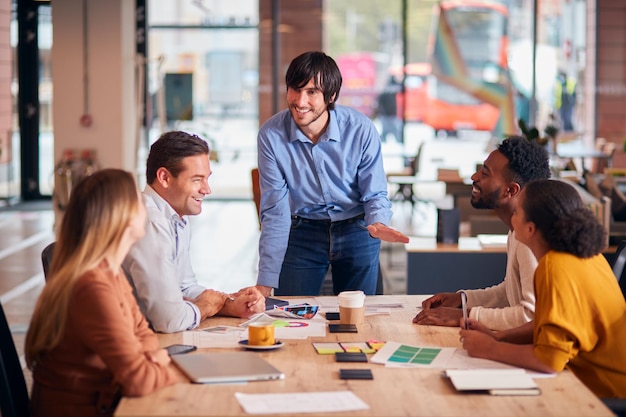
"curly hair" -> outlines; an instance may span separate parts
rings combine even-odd
[[[285,79],[287,88],[298,89],[302,88],[307,85],[310,80],[313,79],[315,87],[321,90],[329,110],[334,110],[334,104],[338,98],[342,83],[342,75],[335,61],[323,52],[313,51],[304,53],[293,59],[288,68]]]
[[[523,192],[522,205],[527,221],[533,222],[551,249],[557,251],[569,253],[581,258],[588,258],[597,254],[605,247],[606,237],[606,231],[591,211],[585,207],[577,191],[570,185],[564,182],[556,180],[537,180],[527,183]]]
[[[497,148],[508,160],[508,169],[511,176],[510,180],[518,183],[522,189],[529,181],[550,178],[551,174],[549,166],[549,158],[546,150],[535,142],[528,141],[526,138],[519,136],[510,136],[503,141]]]

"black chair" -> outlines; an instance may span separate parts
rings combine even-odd
[[[41,257],[44,274],[44,278],[47,279],[49,269],[52,259],[55,242],[52,242],[44,248],[41,254]]]
[[[44,272],[44,278],[47,280],[49,270],[52,260],[55,244],[55,242],[52,242],[44,248],[41,254],[42,265]],[[134,290],[134,285],[129,271],[123,266],[122,267],[123,271],[126,277]],[[136,292],[135,294],[136,298],[137,298]]]
[[[422,142],[418,148],[417,154],[413,157],[409,158],[406,162],[407,167],[405,172],[399,173],[387,173],[387,180],[389,183],[397,185],[397,190],[389,200],[409,201],[413,210],[416,203],[420,201],[414,191],[414,185],[417,181],[416,176],[419,172],[421,155],[425,142]]]
[[[24,376],[8,323],[1,304],[0,305],[0,409],[2,417],[24,417],[30,415],[28,393]]]
[[[619,283],[626,264],[626,240],[622,240],[619,244],[617,249],[615,253],[615,257],[612,264],[612,269]]]
[[[626,399],[620,398],[601,398],[602,402],[618,417],[626,417]]]
[[[624,287],[620,281],[623,272],[626,265],[626,240],[622,240],[619,244],[612,263],[612,269],[614,274],[622,289],[624,293]],[[626,417],[626,398],[602,398],[602,400],[607,407],[617,416],[621,416]]]

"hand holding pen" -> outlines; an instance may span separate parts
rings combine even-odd
[[[460,292],[461,297],[462,309],[463,317],[461,325],[461,327],[468,331],[469,328],[468,317],[467,300],[467,294],[463,291]]]

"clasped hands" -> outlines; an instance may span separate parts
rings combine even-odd
[[[246,287],[233,294],[228,294],[219,291],[208,289],[204,291],[197,297],[189,301],[193,302],[200,310],[203,319],[219,314],[227,316],[247,318],[257,313],[265,311],[265,298],[256,287]]]

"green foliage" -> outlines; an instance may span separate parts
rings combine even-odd
[[[549,141],[549,137],[540,137],[539,130],[535,127],[529,128],[524,120],[520,118],[518,121],[518,125],[524,137],[525,137],[530,141],[535,141],[541,145],[545,145]]]

